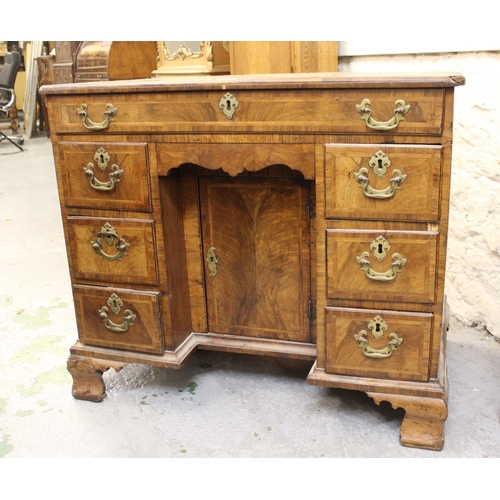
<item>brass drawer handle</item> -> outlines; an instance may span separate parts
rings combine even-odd
[[[404,182],[407,176],[398,169],[393,169],[391,181],[389,181],[390,185],[386,188],[382,190],[376,190],[369,185],[368,170],[364,167],[358,172],[354,173],[354,176],[359,185],[363,190],[365,196],[376,199],[384,199],[391,198]]]
[[[217,274],[217,269],[218,259],[215,253],[216,249],[215,247],[210,247],[207,253],[206,261],[208,265],[208,267],[210,271],[210,276],[216,276]]]
[[[91,242],[91,244],[95,252],[107,260],[113,261],[114,260],[121,260],[130,246],[124,239],[119,237],[114,228],[107,222],[106,222],[96,236]],[[110,246],[112,246],[115,238],[118,239],[115,246],[118,251],[116,254],[112,255],[105,253],[102,249],[102,238]]]
[[[396,350],[396,346],[400,345],[403,339],[398,337],[394,332],[389,335],[390,340],[387,345],[384,349],[378,350],[372,348],[368,345],[368,341],[366,337],[367,333],[363,330],[358,333],[354,335],[355,340],[358,341],[359,347],[361,347],[364,355],[368,357],[375,358],[386,358],[391,356],[394,350]]]
[[[94,169],[95,168],[93,163],[89,162],[83,169],[88,178],[92,188],[98,191],[111,191],[117,182],[120,182],[120,178],[123,174],[123,170],[116,164],[111,165],[112,172],[109,175],[109,180],[106,182],[99,181],[95,176]],[[110,157],[106,150],[101,147],[96,152],[94,155],[94,160],[102,172],[106,172],[108,164],[110,161]]]
[[[378,122],[371,117],[372,110],[370,109],[371,103],[369,99],[364,99],[360,104],[356,105],[356,109],[361,115],[361,119],[365,121],[368,127],[375,130],[391,130],[398,126],[399,122],[404,120],[404,115],[408,113],[411,105],[406,105],[403,100],[398,100],[395,102],[396,108],[394,111],[394,115],[390,120],[383,122]]]
[[[121,333],[128,331],[129,327],[132,326],[133,322],[136,318],[136,315],[131,311],[127,309],[124,312],[124,321],[121,325],[116,324],[109,320],[108,313],[108,307],[102,306],[98,311],[100,317],[104,323],[105,327],[112,332]],[[107,303],[111,308],[115,314],[119,314],[120,310],[123,305],[122,301],[117,295],[113,293],[108,299]]]
[[[354,334],[354,337],[365,356],[373,358],[387,358],[391,356],[394,350],[402,343],[403,339],[398,337],[396,333],[389,333],[389,341],[386,347],[378,350],[371,348],[368,344],[367,333],[365,330],[361,330],[358,334]],[[367,324],[374,337],[378,340],[383,336],[388,327],[387,323],[378,315]]]
[[[391,175],[390,184],[387,188],[380,190],[374,189],[369,185],[368,170],[366,167],[362,167],[359,171],[354,173],[354,177],[362,189],[365,196],[376,199],[384,199],[391,198],[405,181],[408,175],[402,173],[399,169],[394,169]],[[384,177],[388,168],[390,167],[391,163],[390,159],[383,151],[379,150],[369,161],[369,165],[373,170],[374,173],[380,178]]]
[[[368,278],[377,281],[392,281],[401,270],[407,262],[407,259],[402,257],[399,253],[394,253],[392,256],[392,262],[391,267],[388,271],[380,272],[374,271],[371,267],[371,262],[366,258],[370,256],[368,252],[364,252],[355,258]],[[380,236],[371,243],[370,248],[379,262],[383,261],[387,253],[390,249],[390,243],[382,236]]]
[[[106,129],[113,120],[114,122],[114,118],[119,110],[110,103],[106,104],[105,110],[103,114],[104,120],[100,123],[96,123],[89,119],[87,111],[89,105],[82,103],[80,107],[77,111],[81,119],[84,126],[89,130],[96,131],[100,131]]]

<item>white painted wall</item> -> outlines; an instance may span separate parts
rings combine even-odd
[[[481,324],[496,337],[500,338],[500,111],[500,51],[481,51],[477,52],[454,52],[434,54],[351,56],[339,56],[339,71],[394,71],[441,71],[458,72],[466,76],[466,85],[455,89],[454,137],[449,238],[446,281],[446,292],[452,314],[467,326]]]

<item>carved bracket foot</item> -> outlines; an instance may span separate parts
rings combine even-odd
[[[103,361],[91,358],[70,355],[67,362],[67,368],[73,378],[72,394],[74,398],[95,402],[99,402],[103,400],[105,396],[105,386],[102,375],[106,371],[112,366],[118,373],[126,364],[109,361]]]
[[[366,393],[371,398],[379,405],[381,401],[386,401],[390,403],[394,409],[401,408],[405,410],[406,414],[401,426],[400,433],[400,442],[404,446],[433,450],[438,451],[442,450],[444,443],[444,423],[448,414],[446,401],[441,399],[408,396],[391,394],[373,393]]]

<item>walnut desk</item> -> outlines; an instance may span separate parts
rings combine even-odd
[[[465,83],[461,74],[369,74],[323,73],[312,74],[199,77],[54,85],[42,88],[48,111],[79,337],[69,353],[68,368],[73,377],[73,397],[98,402],[106,395],[101,373],[113,366],[117,370],[131,362],[178,369],[196,348],[307,359],[313,362],[307,383],[363,391],[378,404],[383,400],[405,410],[400,439],[403,445],[439,450],[443,445],[443,428],[447,413],[447,384],[445,358],[447,319],[444,285],[449,204],[454,87]]]

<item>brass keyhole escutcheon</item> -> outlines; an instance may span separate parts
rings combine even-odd
[[[391,248],[390,243],[382,236],[380,236],[371,243],[370,248],[379,262],[382,262]]]
[[[215,253],[216,249],[215,247],[210,247],[207,253],[206,261],[210,272],[209,276],[216,276],[217,274],[217,269],[218,259]]]
[[[231,120],[233,118],[236,109],[239,105],[238,101],[232,94],[228,92],[223,96],[219,102],[219,107],[223,112],[227,119]]]
[[[369,166],[372,168],[374,173],[380,178],[382,178],[391,164],[389,157],[381,150],[380,150],[372,156],[369,162]]]
[[[94,156],[94,159],[101,171],[105,172],[110,161],[110,156],[108,152],[102,147],[100,147],[96,152]]]
[[[381,317],[382,316],[377,316],[371,320],[368,324],[368,328],[370,329],[373,336],[378,340],[383,336],[384,332],[388,329],[388,325],[387,324]]]

